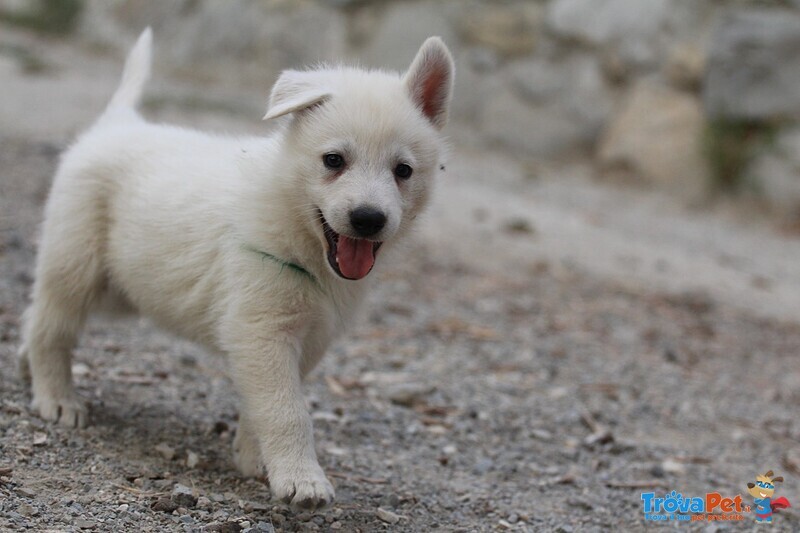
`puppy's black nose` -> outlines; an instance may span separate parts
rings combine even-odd
[[[370,237],[376,234],[385,226],[387,219],[386,215],[382,212],[374,208],[363,206],[357,208],[350,212],[350,219],[351,225],[356,233],[361,237]]]

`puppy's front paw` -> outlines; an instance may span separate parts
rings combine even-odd
[[[46,420],[56,422],[63,426],[78,428],[86,427],[88,420],[88,410],[84,402],[73,395],[70,395],[60,398],[44,395],[35,395],[32,404],[32,408],[38,413],[40,417]]]
[[[269,483],[271,492],[274,498],[279,499],[295,508],[305,510],[316,510],[324,508],[333,502],[335,495],[333,487],[318,464],[311,464],[295,469],[287,469],[279,468],[269,473]]]

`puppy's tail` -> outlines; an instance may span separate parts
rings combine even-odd
[[[140,100],[145,82],[150,78],[152,47],[152,30],[148,26],[142,33],[127,57],[120,85],[111,100],[106,110],[106,115],[119,110],[134,110]]]

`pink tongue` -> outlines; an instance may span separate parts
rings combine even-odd
[[[370,272],[375,260],[373,252],[374,243],[370,241],[362,239],[354,239],[341,235],[337,244],[337,257],[339,269],[344,276],[351,279],[360,279],[366,276]]]

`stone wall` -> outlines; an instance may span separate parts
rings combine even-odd
[[[458,71],[451,134],[462,143],[499,147],[531,161],[590,158],[602,174],[621,175],[676,191],[694,199],[714,186],[731,190],[749,187],[759,190],[789,212],[800,208],[800,130],[793,125],[800,117],[800,0],[337,0],[87,0],[78,31],[88,42],[123,50],[145,24],[155,26],[161,66],[183,76],[210,79],[219,84],[246,84],[267,89],[281,69],[325,61],[348,60],[371,66],[405,69],[420,43],[430,35],[441,35],[454,51]]]

